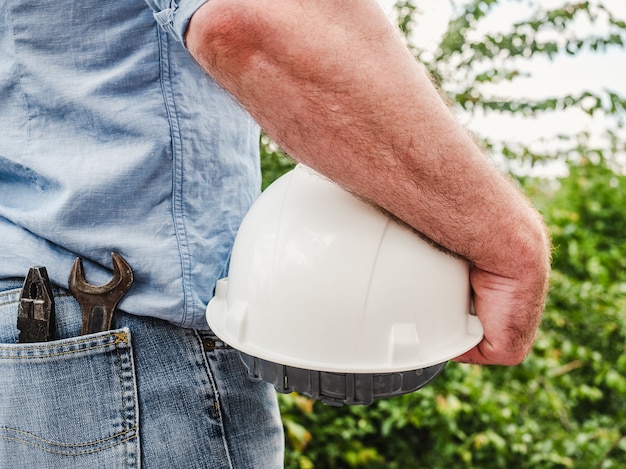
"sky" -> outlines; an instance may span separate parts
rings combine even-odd
[[[543,58],[533,59],[523,66],[532,76],[519,79],[512,83],[503,83],[486,90],[498,95],[524,99],[533,99],[561,96],[586,90],[595,91],[606,89],[619,92],[622,96],[626,96],[626,50],[614,49],[608,52],[584,53],[574,57],[564,56],[551,61]],[[559,133],[590,132],[593,141],[600,141],[602,132],[608,123],[602,115],[590,116],[577,109],[567,112],[551,113],[538,118],[509,117],[500,114],[461,116],[465,124],[480,135],[506,140],[533,142],[543,139],[549,141]],[[431,51],[446,30],[451,13],[451,2],[439,0],[418,0],[416,3],[421,11],[423,20],[418,24],[413,40],[418,47]],[[507,29],[507,25],[525,18],[530,12],[527,2],[504,1],[489,15],[482,32],[490,32]],[[626,21],[626,0],[604,0],[603,2],[615,16]],[[579,21],[576,25],[576,34],[582,36],[593,29],[589,22]],[[542,7],[547,8],[563,5],[565,0],[541,0]],[[393,0],[378,0],[381,6],[391,18]],[[551,170],[559,173],[559,167]]]

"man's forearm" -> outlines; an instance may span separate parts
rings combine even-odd
[[[202,66],[247,108],[260,125],[290,154],[350,190],[384,208],[441,245],[469,259],[474,265],[474,282],[481,281],[481,271],[507,281],[503,288],[515,291],[517,312],[507,311],[505,319],[514,321],[514,313],[524,316],[519,333],[529,341],[543,308],[548,271],[548,240],[540,217],[518,190],[489,161],[455,119],[418,63],[414,60],[374,0],[240,1],[210,0],[192,18],[186,40],[190,50]],[[527,342],[511,361],[519,361],[528,350]]]

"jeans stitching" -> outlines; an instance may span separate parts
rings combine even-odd
[[[19,294],[19,290],[15,291],[16,290],[11,290],[9,291],[0,293],[0,300],[4,299],[4,301],[0,302],[0,306],[4,306],[13,304],[17,304],[19,302],[19,298],[9,298]]]
[[[136,425],[128,429],[117,433],[108,437],[85,443],[61,443],[43,438],[29,432],[10,427],[0,427],[0,430],[24,436],[43,443],[62,448],[83,447],[95,446],[120,437],[135,433],[136,429]],[[16,441],[20,441],[25,443],[44,448],[43,446],[30,442],[28,439],[8,436],[0,435],[0,439],[7,439]],[[134,437],[136,435],[130,435],[126,439],[107,447],[108,448]],[[89,451],[90,453],[99,451],[102,449],[96,449]],[[71,454],[77,454],[72,452]]]
[[[23,439],[14,437],[0,436],[0,439],[15,441],[26,444],[33,447],[38,448],[49,453],[67,456],[75,456],[91,454],[107,450],[116,446],[127,442],[131,440],[136,438],[136,434],[129,437],[104,447],[95,448],[91,450],[87,451],[80,451],[76,452],[72,451],[56,451],[39,444]],[[109,439],[105,439],[104,441]],[[133,431],[134,434],[134,428]]]
[[[124,433],[133,431],[135,435],[120,442],[120,444],[130,441],[137,436],[136,432],[137,428],[137,418],[136,420],[137,413],[135,396],[132,392],[130,396],[127,395],[126,381],[124,375],[124,364],[122,360],[122,356],[120,352],[121,348],[116,346],[116,351],[119,368],[119,376],[121,392],[121,401],[124,417],[123,419],[124,423]],[[130,448],[127,447],[124,455],[126,468],[129,466],[129,456]],[[127,401],[128,398],[131,398],[133,402],[132,407],[132,415],[129,416]],[[131,418],[134,425],[129,430],[127,426]],[[132,367],[130,363],[128,366],[130,367],[132,372]],[[119,344],[119,340],[116,344]]]
[[[219,423],[221,434],[222,443],[224,448],[229,468],[233,469],[233,466],[230,447],[226,438],[226,429],[222,418],[220,404],[220,396],[211,367],[208,357],[207,358],[208,353],[204,349],[204,342],[201,334],[197,331],[193,331],[200,347],[200,352],[204,369],[206,374],[214,396],[214,407],[216,414],[216,418]]]
[[[107,341],[85,348],[78,348],[74,350],[62,350],[45,354],[30,355],[14,355],[0,356],[0,359],[36,359],[47,358],[84,352],[114,346],[117,350],[119,343],[128,343],[118,334],[110,334],[100,338]],[[36,350],[42,350],[55,348],[61,346],[59,343],[51,343],[49,344],[42,343],[32,346],[16,347],[14,343],[10,346],[4,346],[0,345],[0,352],[20,352]],[[86,339],[73,341],[69,343],[73,347],[99,339],[89,338],[84,338]],[[110,342],[110,338],[115,338],[115,342]]]
[[[77,350],[69,350],[56,353],[41,354],[30,356],[16,355],[0,356],[0,359],[28,360],[37,359],[48,358],[60,356],[67,355],[99,349],[108,347],[112,345],[115,346],[115,344],[105,344],[81,349]],[[0,351],[13,351],[18,349],[13,348],[0,347]],[[24,349],[19,349],[20,350],[26,350]]]

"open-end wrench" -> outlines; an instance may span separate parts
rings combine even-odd
[[[130,266],[120,254],[113,252],[112,257],[114,272],[113,279],[105,285],[95,286],[88,283],[85,278],[83,263],[80,257],[76,259],[72,267],[68,281],[70,290],[82,308],[82,322],[81,335],[110,330],[112,318],[117,305],[130,288],[133,281],[133,273]]]

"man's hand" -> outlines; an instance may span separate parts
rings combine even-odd
[[[527,304],[527,295],[521,295],[519,281],[499,276],[482,270],[473,266],[470,273],[470,279],[474,294],[473,299],[475,309],[483,325],[484,331],[484,338],[476,347],[455,359],[455,361],[476,364],[488,364],[515,365],[521,362],[528,354],[533,344],[543,309],[544,304]],[[534,295],[539,301],[545,293]]]
[[[398,34],[374,0],[212,0],[203,5],[192,18],[186,36],[187,47],[202,66],[247,109],[268,134],[292,156],[370,202],[382,207],[437,243],[469,260],[474,267],[471,276],[476,310],[485,330],[485,339],[478,347],[458,359],[487,364],[518,364],[529,352],[544,305],[549,271],[549,240],[539,215],[513,183],[496,169],[452,114],[420,64],[411,56]]]

